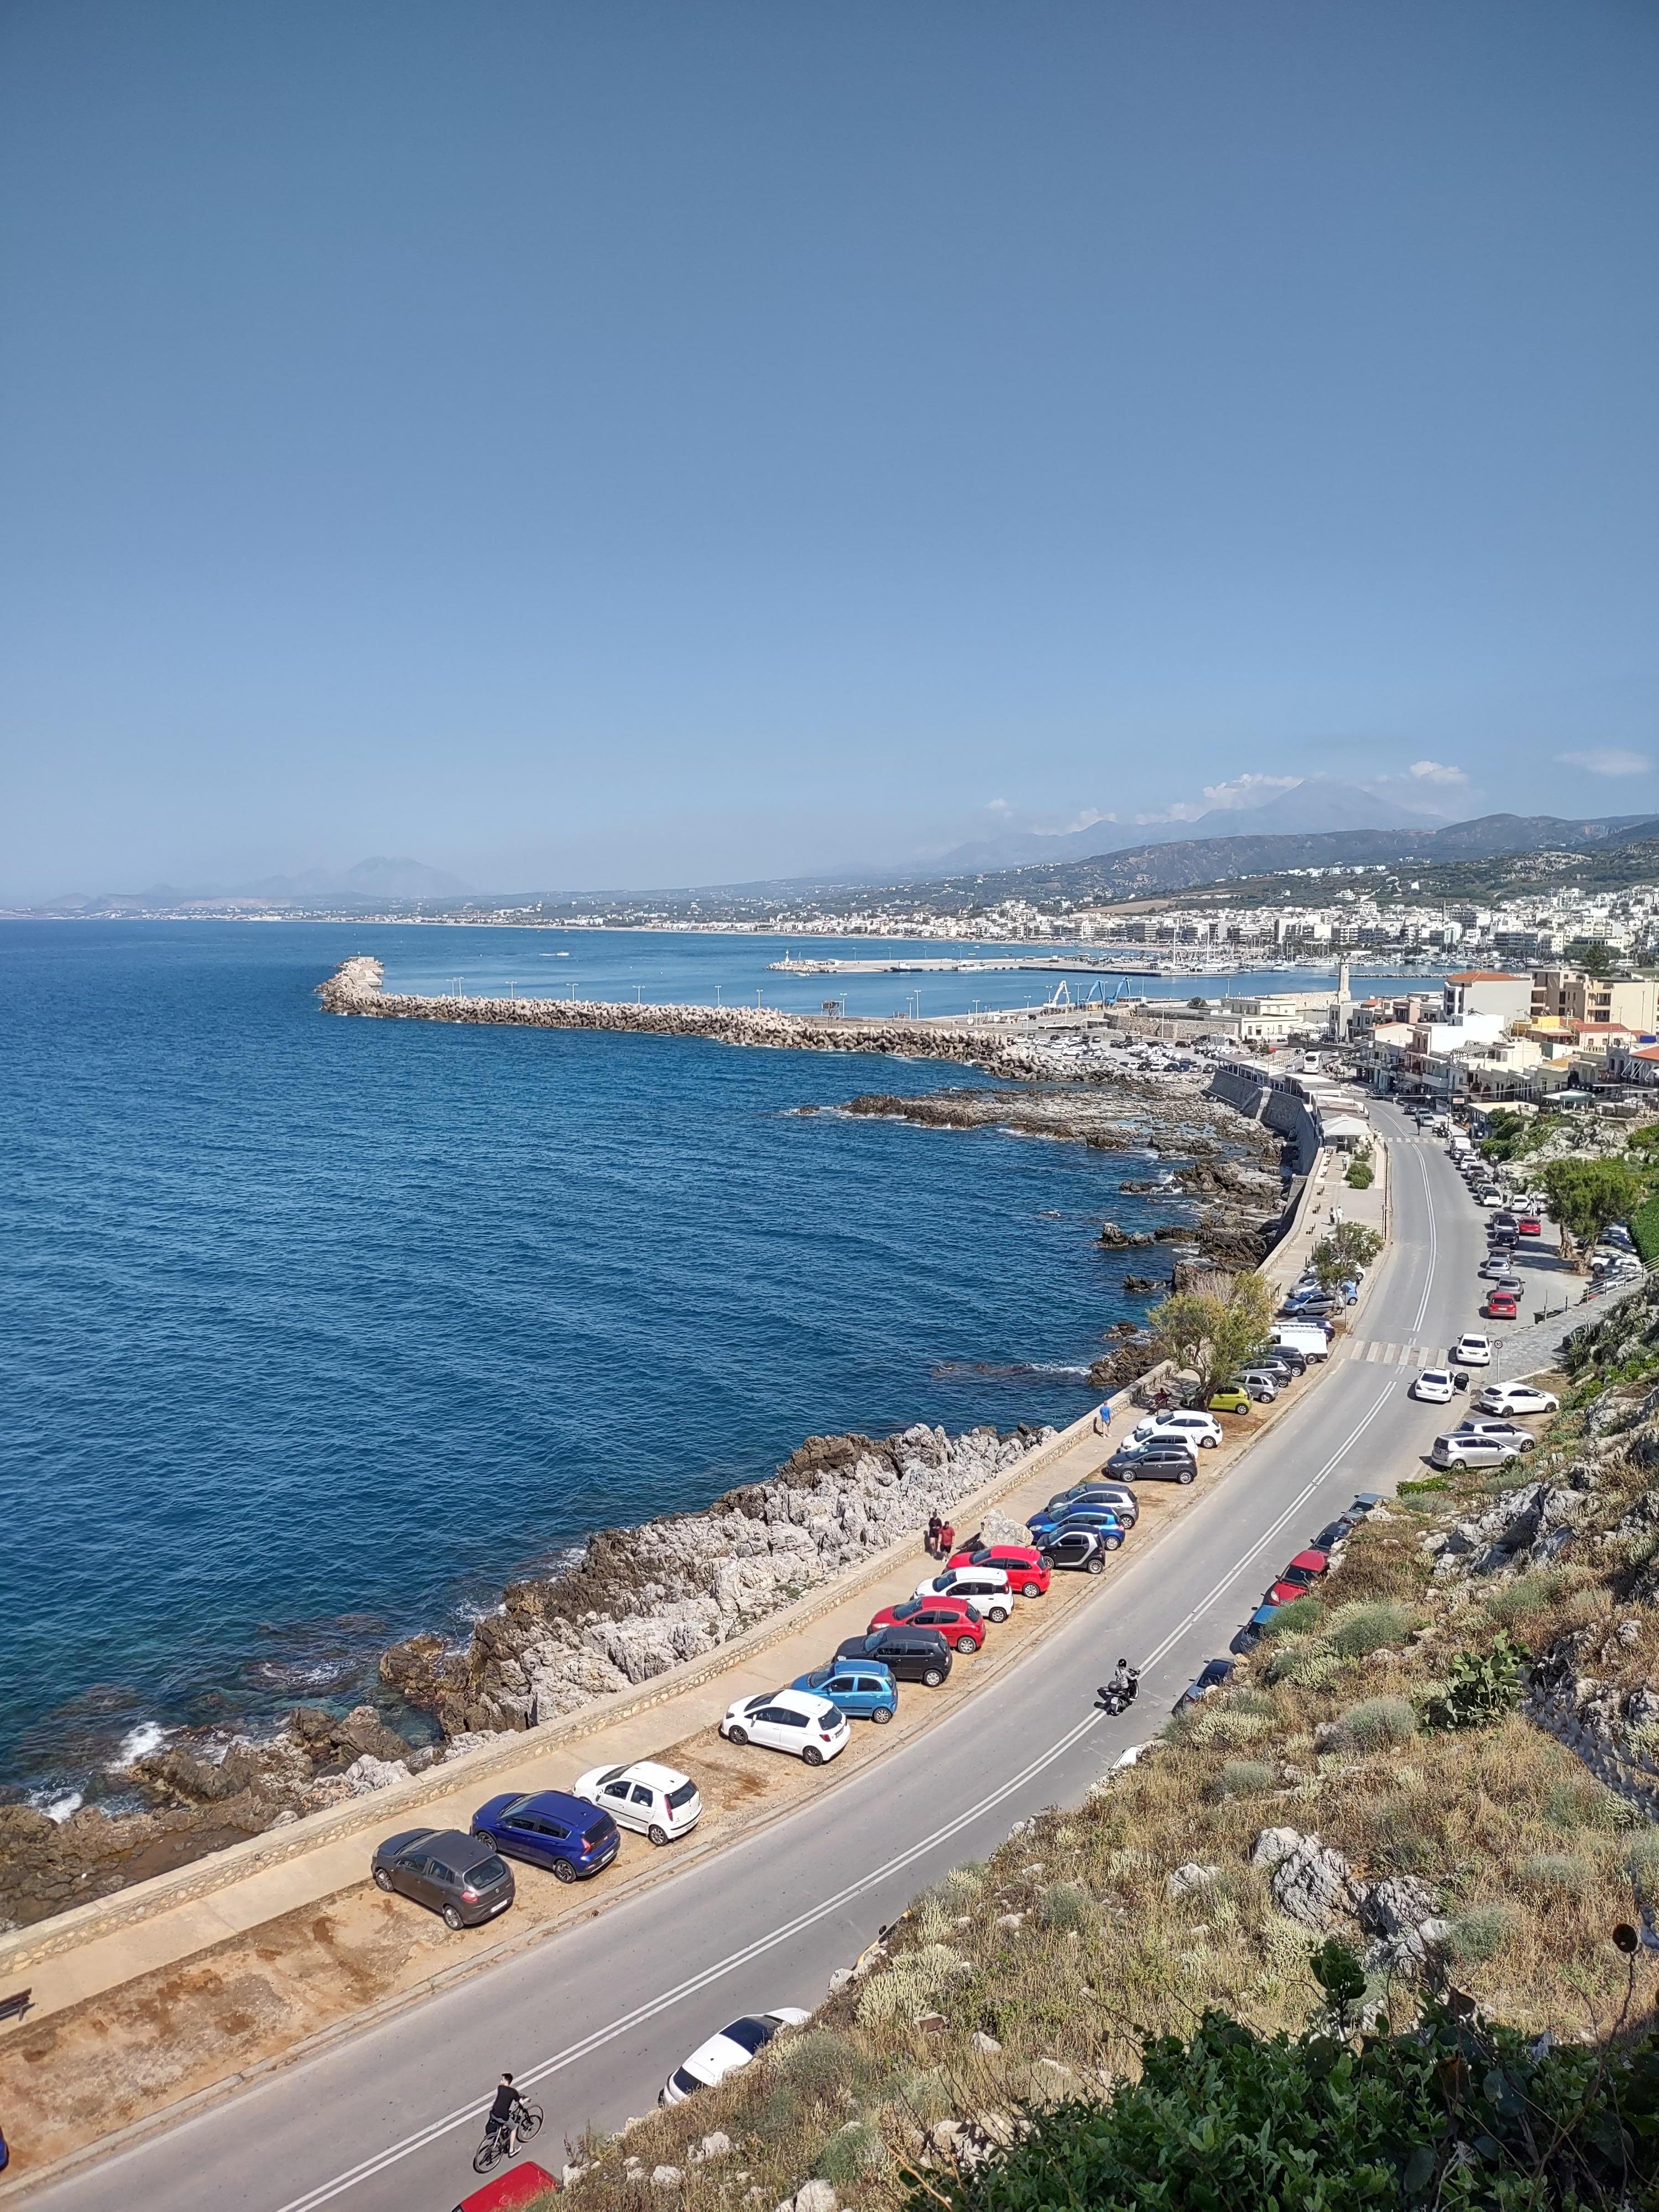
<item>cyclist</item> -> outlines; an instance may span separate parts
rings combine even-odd
[[[514,2075],[509,2072],[503,2072],[491,2106],[488,2124],[489,2133],[497,2137],[505,2133],[507,2139],[507,2155],[510,2157],[516,2154],[519,2121],[523,2110],[524,2100],[514,2086]]]

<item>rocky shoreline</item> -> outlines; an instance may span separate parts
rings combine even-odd
[[[114,1815],[85,1806],[61,1823],[28,1805],[0,1806],[0,1929],[29,1924],[271,1828],[381,1789],[499,1734],[533,1727],[712,1651],[830,1577],[922,1528],[932,1511],[945,1512],[1051,1438],[1052,1429],[974,1429],[955,1437],[920,1425],[881,1441],[855,1435],[811,1438],[767,1480],[730,1490],[707,1510],[599,1531],[562,1571],[510,1584],[499,1610],[477,1623],[465,1649],[428,1634],[391,1646],[380,1661],[381,1680],[409,1706],[430,1713],[442,1735],[440,1744],[414,1747],[368,1704],[341,1718],[313,1707],[299,1707],[261,1739],[221,1730],[180,1731],[127,1771],[155,1802],[154,1811]]]

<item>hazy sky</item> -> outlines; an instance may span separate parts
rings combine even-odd
[[[5,772],[0,890],[36,893],[211,880],[406,852],[492,886],[699,881],[901,855],[975,833],[992,804],[1058,825],[1085,810],[1155,811],[1246,775],[1394,776],[1431,759],[1451,810],[1659,811],[1659,11],[1650,0],[8,0],[0,17],[0,711]]]

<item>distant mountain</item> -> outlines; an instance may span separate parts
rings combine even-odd
[[[341,898],[378,902],[386,900],[447,900],[466,896],[471,888],[457,877],[413,859],[378,856],[362,860],[345,871],[314,869],[289,877],[268,878],[239,887],[240,895],[287,900]]]
[[[1659,834],[1659,819],[1639,816],[1571,821],[1553,817],[1498,814],[1436,828],[1346,830],[1300,834],[1242,834],[1155,842],[997,871],[953,871],[942,879],[920,878],[896,889],[971,890],[973,904],[991,904],[1008,897],[1058,897],[1104,902],[1169,893],[1295,868],[1400,862],[1450,862],[1534,852],[1594,850]],[[1244,818],[1266,817],[1271,810],[1261,808]],[[1237,825],[1236,814],[1219,817]]]
[[[1243,809],[1212,809],[1192,819],[1154,823],[1118,823],[1102,820],[1084,830],[1053,835],[1017,830],[988,836],[953,849],[927,868],[928,874],[953,875],[963,871],[1054,863],[1152,845],[1255,835],[1319,834],[1355,830],[1433,829],[1437,819],[1409,810],[1358,785],[1322,776],[1310,776],[1258,806]]]

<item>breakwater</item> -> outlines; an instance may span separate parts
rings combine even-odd
[[[1044,1054],[1032,1041],[927,1021],[791,1013],[765,1007],[622,1004],[605,1001],[386,993],[380,961],[362,955],[347,960],[317,989],[325,1012],[359,1017],[704,1038],[732,1046],[882,1054],[951,1060],[1017,1081],[1047,1073]]]

